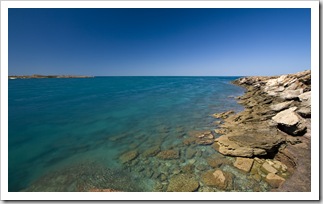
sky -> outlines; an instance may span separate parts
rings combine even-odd
[[[293,73],[311,68],[310,60],[311,56],[310,49],[311,38],[310,9],[234,9],[212,8],[196,9],[158,9],[154,8],[144,9],[101,8],[95,9],[29,9],[9,8],[8,28],[9,60],[8,75],[53,74],[67,74],[101,76],[234,76],[273,75]]]

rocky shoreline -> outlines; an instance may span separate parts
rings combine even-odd
[[[226,112],[209,115],[211,125],[204,129],[186,129],[182,126],[173,126],[159,125],[153,133],[159,137],[152,137],[143,133],[124,133],[108,137],[99,142],[115,145],[126,144],[124,149],[114,156],[119,168],[108,167],[99,162],[72,163],[66,162],[71,165],[44,175],[23,191],[73,191],[110,192],[114,191],[129,192],[153,191],[158,192],[266,192],[311,192],[311,73],[310,70],[293,74],[269,77],[246,77],[235,80],[233,84],[244,87],[246,90],[244,95],[237,98],[238,102],[245,107],[243,111],[235,114],[234,111],[228,110]],[[176,143],[167,144],[168,140],[176,138]],[[108,158],[112,155],[103,155]]]
[[[230,111],[213,115],[215,118],[221,118],[225,121],[215,132],[220,135],[215,141],[212,147],[224,155],[237,157],[234,167],[235,166],[253,174],[254,178],[261,177],[265,180],[273,187],[272,191],[297,192],[311,191],[311,141],[311,72],[308,70],[300,73],[269,77],[246,77],[235,80],[233,84],[246,88],[245,94],[237,99],[245,108],[242,112],[235,114]],[[260,170],[251,171],[257,165]]]

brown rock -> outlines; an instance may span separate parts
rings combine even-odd
[[[131,161],[135,159],[139,154],[137,150],[132,150],[134,151],[125,152],[127,153],[122,154],[119,158],[121,162],[122,163],[126,163]]]
[[[195,149],[191,148],[187,148],[186,153],[186,157],[189,159],[193,158],[197,151]]]
[[[194,169],[195,166],[192,164],[188,164],[182,167],[182,171],[186,173],[193,173]]]
[[[195,143],[201,145],[209,145],[213,144],[214,140],[214,137],[211,131],[192,131],[188,134],[192,137],[189,139],[183,140],[184,144],[190,144]]]
[[[209,166],[213,167],[214,168],[218,168],[224,164],[229,164],[230,162],[224,158],[218,158],[210,157],[206,159],[207,162]]]
[[[196,143],[200,145],[210,145],[214,143],[214,140],[212,139],[204,139],[200,140],[197,140]]]
[[[167,188],[167,192],[192,192],[196,191],[199,187],[199,183],[194,177],[194,175],[190,174],[179,174],[170,178],[168,187]]]
[[[165,160],[173,159],[177,159],[181,156],[180,155],[178,150],[166,150],[162,151],[157,154],[157,158]]]
[[[263,163],[263,165],[261,166],[261,170],[267,174],[270,173],[276,174],[278,171],[272,166],[267,162]]]
[[[193,137],[188,137],[190,138],[187,138],[183,140],[183,144],[189,146],[187,145],[195,144],[197,139]]]
[[[269,173],[266,177],[266,179],[265,179],[267,183],[269,183],[272,187],[276,188],[280,187],[283,183],[284,181],[285,183],[285,179],[273,173]]]
[[[155,146],[150,148],[149,148],[144,151],[142,155],[145,157],[152,157],[158,154],[161,150],[159,146]]]
[[[220,118],[224,119],[228,117],[230,116],[228,115],[231,115],[235,112],[233,110],[229,110],[229,111],[218,113],[211,115],[215,118]]]
[[[251,170],[254,160],[252,159],[247,158],[237,157],[235,162],[234,165],[237,168],[245,172],[249,172]]]
[[[219,170],[213,171],[209,171],[203,174],[202,176],[202,180],[204,184],[210,187],[213,187],[218,188],[224,190],[228,188],[228,187],[232,185],[232,175],[227,172],[224,172],[218,169]]]

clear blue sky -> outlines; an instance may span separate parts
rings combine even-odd
[[[9,8],[9,75],[40,74],[74,74],[111,76],[137,75],[214,76],[271,75],[291,73],[311,68],[310,59],[310,9],[17,9]]]

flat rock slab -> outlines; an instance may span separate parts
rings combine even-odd
[[[251,169],[254,161],[253,159],[238,157],[237,157],[235,162],[234,165],[237,168],[243,171],[248,173]]]
[[[272,166],[267,162],[264,162],[262,166],[261,165],[261,170],[265,173],[267,174],[270,173],[276,174],[278,171]]]
[[[285,109],[289,108],[289,106],[294,102],[292,101],[287,101],[285,102],[284,102],[276,104],[270,106],[271,109],[278,112],[279,111],[281,111]]]
[[[303,93],[303,89],[298,89],[296,90],[286,90],[282,92],[281,91],[280,97],[286,100],[295,100],[300,99],[297,97]]]
[[[252,130],[242,130],[238,132],[232,132],[220,137],[216,139],[215,145],[213,145],[214,149],[225,155],[236,156],[241,157],[245,157],[262,156],[274,151],[280,144],[284,142],[284,135],[283,135],[277,131],[263,130],[258,131],[250,129]]]

